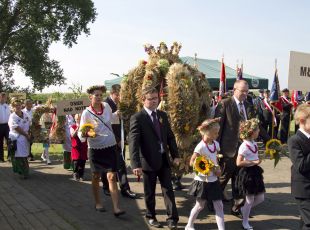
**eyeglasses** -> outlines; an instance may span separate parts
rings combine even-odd
[[[242,93],[248,93],[250,91],[248,90],[241,90],[237,88],[234,88],[237,90]]]
[[[158,97],[155,97],[151,98],[146,98],[146,100],[151,101],[158,100]]]

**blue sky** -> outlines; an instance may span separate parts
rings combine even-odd
[[[287,80],[289,64],[289,51],[293,50],[310,53],[310,37],[309,26],[310,16],[308,11],[310,7],[310,1],[303,0],[297,1],[280,0],[267,1],[269,0],[256,1],[236,0],[232,1],[190,0],[143,0],[94,0],[98,15],[94,24],[90,25],[91,35],[87,37],[83,35],[79,38],[78,43],[70,49],[60,43],[52,45],[50,49],[50,56],[59,61],[64,70],[64,74],[67,79],[67,85],[59,87],[50,87],[42,92],[65,91],[73,84],[82,84],[84,89],[93,84],[103,84],[104,80],[113,78],[110,72],[122,74],[126,73],[142,59],[148,59],[142,44],[150,43],[157,47],[162,40],[169,46],[175,41],[182,42],[181,56],[192,56],[197,52],[198,58],[215,59],[220,60],[223,54],[226,65],[235,68],[237,60],[244,62],[244,72],[255,75],[269,78],[269,89],[274,73],[275,58],[277,58],[279,78],[281,88],[287,87]],[[31,82],[18,71],[15,75],[17,84],[28,84]]]

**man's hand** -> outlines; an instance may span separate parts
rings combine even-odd
[[[178,166],[179,165],[181,160],[179,159],[181,158],[174,158],[173,160],[173,164],[177,165]]]
[[[137,169],[133,169],[133,174],[139,177],[140,176],[142,175],[142,168],[135,168]]]

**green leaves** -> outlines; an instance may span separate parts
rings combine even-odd
[[[52,85],[59,85],[64,83],[65,79],[63,75],[63,71],[57,61],[49,59],[48,54],[48,49],[53,42],[62,41],[66,46],[70,47],[77,42],[78,37],[81,33],[90,34],[88,24],[94,22],[96,17],[96,12],[92,0],[11,0],[0,0],[0,67],[4,65],[9,66],[19,65],[24,71],[26,76],[30,77],[33,83],[33,87],[38,90],[42,90],[45,87]]]

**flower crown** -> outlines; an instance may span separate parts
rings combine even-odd
[[[218,124],[220,120],[220,117],[217,118],[211,119],[209,119],[205,120],[197,129],[200,131],[204,131],[210,129],[214,124]]]
[[[106,87],[103,85],[94,85],[96,86],[91,86],[86,90],[88,94],[92,94],[95,90],[99,90],[103,92],[104,94],[106,91]]]
[[[259,126],[259,120],[257,118],[253,118],[253,119],[248,120],[240,123],[240,138],[242,139],[246,139],[250,137]]]

